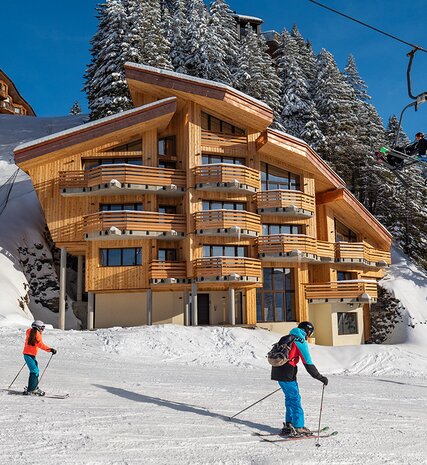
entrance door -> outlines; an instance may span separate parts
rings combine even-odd
[[[209,325],[209,294],[197,294],[197,298],[198,318],[198,325]]]
[[[243,313],[243,295],[241,291],[236,291],[235,294],[235,323],[238,325],[244,324]]]

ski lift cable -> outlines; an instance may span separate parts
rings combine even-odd
[[[310,2],[328,10],[335,13],[348,19],[364,26],[388,37],[407,45],[411,46],[415,51],[419,50],[427,53],[426,49],[420,46],[411,43],[400,38],[368,24],[355,18],[351,16],[334,9],[315,0],[307,0]]]

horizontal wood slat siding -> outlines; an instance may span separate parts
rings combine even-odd
[[[387,265],[391,263],[391,259],[390,252],[386,251],[382,251],[374,248],[363,242],[337,242],[335,245],[335,254],[337,259],[357,259],[364,260],[370,262],[386,261]]]
[[[149,266],[149,278],[152,279],[180,278],[186,278],[186,262],[177,262],[167,261],[153,260]]]
[[[212,164],[210,165],[204,165],[198,166],[193,169],[196,184],[203,183],[220,183],[237,181],[242,184],[245,184],[251,187],[258,189],[260,188],[260,172],[254,169],[242,165],[220,164]]]
[[[254,213],[240,210],[230,210],[223,209],[219,210],[202,211],[194,213],[195,229],[228,228],[235,226],[259,233],[261,232],[260,216]]]
[[[207,257],[194,260],[194,272],[196,277],[213,276],[227,276],[233,273],[236,273],[241,276],[257,277],[261,279],[262,272],[260,260],[243,257]]]
[[[366,293],[372,298],[377,298],[377,283],[373,282],[353,281],[349,282],[345,281],[340,281],[338,282],[333,282],[317,284],[304,284],[305,290],[305,295],[306,299],[339,299],[343,298],[350,299],[354,299],[360,296],[361,294]]]
[[[304,235],[280,234],[276,235],[262,236],[257,239],[258,245],[258,252],[267,254],[276,253],[286,253],[297,249],[302,252],[317,255],[317,242],[315,238],[309,237]]]
[[[282,190],[271,190],[267,191],[262,191],[255,194],[258,208],[283,208],[293,206],[312,212],[315,212],[315,198],[313,197],[298,191]]]
[[[180,187],[186,187],[186,178],[185,171],[145,166],[138,166],[126,164],[117,164],[113,165],[102,165],[89,170],[63,171],[59,171],[59,188],[89,188],[100,184],[109,183],[113,178],[124,184],[135,184],[140,185],[163,186],[174,184]]]

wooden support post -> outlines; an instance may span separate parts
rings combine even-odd
[[[95,294],[92,292],[88,292],[88,296],[87,317],[87,329],[89,330],[93,330],[94,328],[94,316],[95,298]]]
[[[152,291],[153,290],[149,289],[147,291],[147,325],[151,326],[152,324],[152,302]]]
[[[76,298],[77,302],[81,302],[82,301],[83,287],[83,257],[84,256],[80,255],[77,258],[77,293]]]
[[[192,296],[192,325],[197,327],[198,323],[198,308],[197,289],[197,284],[193,282],[192,287],[192,292],[191,290]]]
[[[191,294],[187,291],[184,291],[183,295],[184,315],[184,324],[185,326],[189,326],[190,324],[190,298],[189,294]]]
[[[66,298],[66,275],[67,257],[67,253],[66,248],[62,247],[60,257],[60,284],[59,307],[59,313],[58,328],[64,330],[65,328],[65,320]]]

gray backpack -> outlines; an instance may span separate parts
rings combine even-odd
[[[294,343],[295,337],[294,335],[288,335],[281,338],[278,342],[273,345],[271,350],[268,352],[267,357],[269,363],[274,367],[279,367],[284,365],[290,360],[289,355],[292,347]]]

